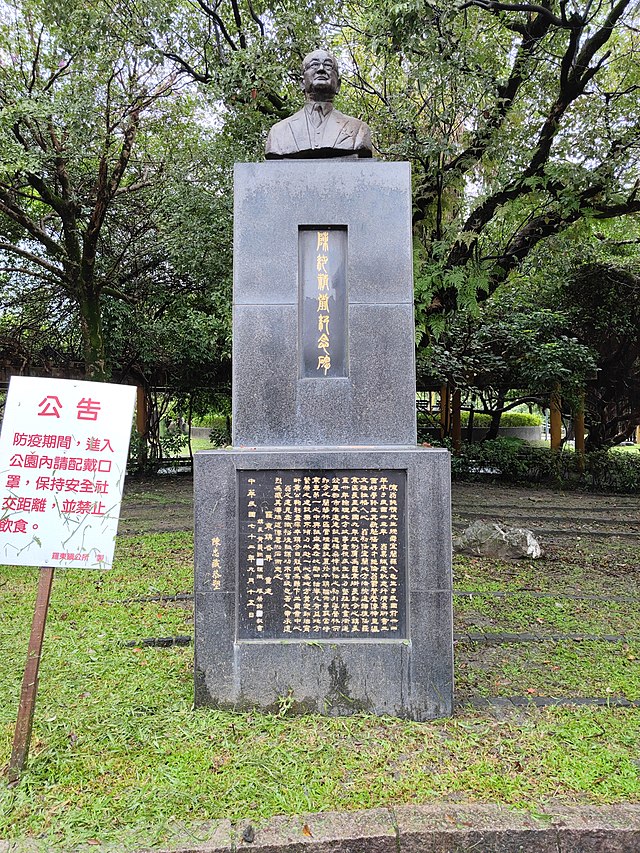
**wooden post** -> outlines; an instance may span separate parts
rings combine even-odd
[[[139,454],[138,465],[140,471],[144,471],[147,463],[147,450],[148,418],[147,399],[144,388],[138,384],[136,398],[136,428],[139,438]]]
[[[454,389],[452,396],[452,442],[454,452],[459,453],[461,449],[461,393],[460,389]]]
[[[136,430],[141,437],[145,435],[147,430],[147,416],[146,397],[144,388],[141,386],[137,386],[136,405]]]
[[[574,416],[574,428],[575,452],[579,454],[578,467],[580,472],[584,472],[585,434],[584,395],[581,395],[579,406]]]
[[[27,656],[11,756],[7,770],[8,779],[11,784],[17,782],[27,762],[33,722],[38,684],[38,674],[49,602],[54,572],[54,567],[40,567],[37,596],[32,623]]]
[[[449,390],[447,384],[442,384],[440,391],[440,436],[442,440],[447,436],[449,425],[449,409],[450,405],[449,400]]]
[[[585,453],[585,418],[584,411],[582,410],[576,413],[574,418],[575,448],[576,452]]]
[[[561,396],[559,386],[556,387],[551,395],[550,406],[550,421],[551,449],[561,449],[561,431],[562,427],[561,408]]]

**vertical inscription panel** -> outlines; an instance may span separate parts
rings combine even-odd
[[[320,639],[343,638],[403,639],[406,635],[406,471],[392,470],[286,470],[238,471],[239,566],[238,639]]]
[[[299,229],[298,237],[299,291],[299,326],[300,378],[344,377],[348,375],[347,328],[347,228],[340,226],[306,226]]]

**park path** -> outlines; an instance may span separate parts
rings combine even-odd
[[[453,529],[461,529],[478,519],[500,522],[513,526],[527,527],[546,542],[562,542],[585,536],[600,538],[614,536],[640,540],[640,498],[635,495],[612,495],[573,491],[564,492],[543,488],[528,489],[492,483],[454,483],[452,491]]]

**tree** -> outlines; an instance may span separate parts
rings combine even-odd
[[[130,260],[147,238],[149,226],[138,219],[136,229],[129,229],[126,244],[107,245],[117,230],[114,223],[129,218],[135,199],[161,173],[170,137],[160,131],[175,119],[183,105],[176,90],[176,75],[153,56],[146,56],[115,36],[108,10],[98,3],[72,2],[46,5],[35,0],[18,3],[5,3],[0,28],[0,152],[0,268],[14,288],[43,301],[53,299],[57,302],[60,322],[70,310],[80,327],[82,355],[88,378],[105,379],[111,374],[106,358],[102,311],[104,297],[132,301],[126,287],[139,271]]]
[[[418,361],[418,376],[428,377],[447,382],[451,388],[460,390],[468,401],[472,401],[476,410],[493,417],[487,439],[497,436],[501,414],[525,403],[547,407],[551,391],[558,385],[562,387],[565,399],[575,406],[580,398],[587,379],[595,370],[595,356],[588,344],[569,333],[570,323],[568,313],[546,309],[516,290],[498,300],[489,300],[475,318],[459,312],[442,336],[423,351]]]
[[[221,121],[231,136],[247,138],[252,157],[259,157],[268,124],[295,110],[299,62],[305,51],[321,42],[331,45],[342,61],[344,76],[340,107],[369,121],[379,157],[410,160],[413,164],[417,326],[425,341],[442,330],[455,309],[472,310],[508,281],[538,245],[584,221],[633,216],[639,212],[640,97],[639,37],[634,0],[576,2],[504,3],[493,0],[441,0],[383,0],[371,7],[360,3],[324,4],[320,10],[314,1],[296,5],[295,10],[284,0],[265,11],[248,0],[219,0],[212,4],[198,1],[199,19],[174,12],[171,25],[152,40],[155,48],[181,72],[202,83],[225,108]]]
[[[636,262],[625,269],[621,264],[587,262],[577,266],[561,291],[561,295],[573,329],[578,337],[597,353],[596,370],[585,384],[585,416],[588,433],[586,445],[588,450],[615,445],[629,437],[634,427],[640,424],[640,264]]]
[[[443,328],[442,313],[471,306],[495,292],[538,244],[584,218],[606,219],[640,212],[638,161],[640,146],[640,75],[637,61],[639,30],[634,24],[635,4],[630,0],[577,4],[545,2],[540,5],[473,0],[461,4],[410,1],[376,4],[375,11],[356,5],[336,41],[347,48],[353,68],[351,98],[378,130],[377,143],[383,156],[408,158],[413,161],[415,182],[414,225],[420,248],[416,281],[420,329]]]

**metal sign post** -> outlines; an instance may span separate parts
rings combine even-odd
[[[38,675],[48,608],[54,573],[54,568],[45,566],[40,568],[37,596],[32,623],[27,656],[11,756],[7,771],[9,783],[17,782],[27,762],[33,722],[38,684]]]

